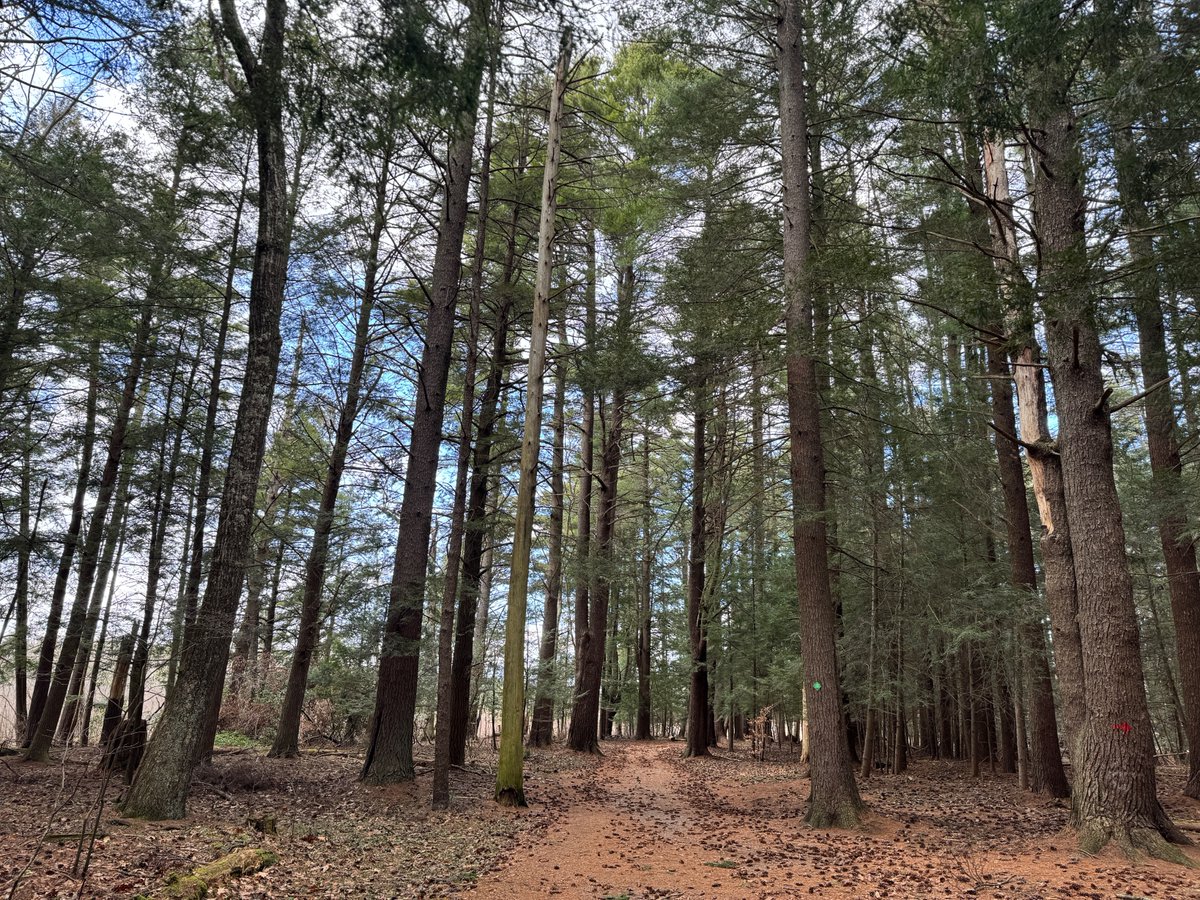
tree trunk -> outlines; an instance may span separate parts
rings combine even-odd
[[[90,598],[100,558],[101,545],[108,521],[108,515],[124,460],[130,418],[137,396],[143,367],[149,346],[154,308],[153,289],[148,289],[132,346],[122,392],[110,435],[106,460],[82,551],[75,596],[63,642],[39,720],[32,730],[26,758],[48,762],[50,748],[64,704],[79,648],[84,639]],[[151,285],[156,284],[162,276],[161,272],[151,275]]]
[[[48,480],[43,478],[31,529],[30,516],[31,484],[32,480],[31,465],[33,446],[31,431],[32,404],[27,411],[24,432],[25,445],[20,478],[20,506],[18,530],[18,553],[15,589],[12,604],[15,614],[14,651],[15,713],[14,734],[23,736],[28,715],[27,689],[28,639],[28,604],[30,561],[37,537]]]
[[[141,728],[149,663],[151,628],[156,610],[159,604],[159,588],[164,561],[164,547],[174,503],[174,496],[184,435],[188,428],[199,364],[199,346],[185,385],[178,419],[169,456],[165,452],[171,410],[172,390],[168,391],[163,436],[159,454],[158,485],[151,520],[151,541],[148,557],[146,594],[140,630],[131,663],[130,678],[129,719],[133,727]]]
[[[592,633],[590,619],[592,584],[592,525],[595,414],[596,398],[590,379],[585,379],[582,394],[576,564],[577,568],[574,633],[575,657],[574,699],[567,744],[575,752],[595,752],[598,748],[584,722],[576,723],[576,708],[581,701],[585,662],[591,655]],[[586,275],[584,353],[590,352],[596,338],[596,288],[597,284],[595,234],[594,224],[589,223],[586,241],[587,268]]]
[[[1078,604],[1076,576],[1064,495],[1061,462],[1050,430],[1044,371],[1039,348],[1031,329],[1017,324],[1018,316],[1013,316],[1012,355],[1020,422],[1020,433],[1027,457],[1042,529],[1041,540],[1046,597],[1052,628],[1055,666],[1062,698],[1062,719],[1071,761],[1076,759],[1074,742],[1084,720],[1084,687],[1081,646],[1077,620]],[[1011,217],[1012,204],[1002,143],[991,141],[984,143],[984,170],[987,195],[1000,212],[989,217],[994,261],[1000,273],[1002,295],[1010,306],[1017,307],[1032,290],[1019,266],[1017,238]],[[1034,733],[1034,755],[1048,761],[1053,757],[1048,730],[1043,738]],[[1047,729],[1044,706],[1041,712],[1031,707],[1031,723],[1042,729]],[[1026,643],[1034,650],[1045,643],[1044,632],[1037,639],[1030,636]],[[989,359],[989,367],[999,371],[998,364]],[[1048,774],[1047,785],[1057,780],[1055,775]],[[997,416],[996,425],[1005,427]]]
[[[707,381],[702,375],[697,380],[693,418],[691,512],[688,573],[686,588],[686,609],[691,656],[685,757],[708,756],[708,703],[709,687],[707,649],[707,626],[704,606],[707,545],[705,494],[707,476]]]
[[[625,388],[619,384],[613,390],[606,418],[601,410],[602,438],[600,489],[600,512],[595,542],[590,558],[595,560],[596,572],[594,583],[589,587],[588,636],[582,648],[567,746],[578,752],[599,752],[599,718],[612,580],[613,535],[615,530],[617,506],[617,481],[619,476],[623,424],[626,402]],[[620,271],[618,279],[618,311],[613,330],[620,342],[629,337],[634,289],[634,269],[627,263]]]
[[[654,549],[652,530],[654,518],[653,502],[653,490],[650,479],[650,428],[648,422],[643,430],[642,463],[643,509],[642,526],[642,554],[640,574],[639,607],[637,642],[638,703],[635,731],[635,738],[641,740],[651,740],[651,687],[650,682],[651,664],[652,600]]]
[[[501,739],[495,791],[496,801],[507,806],[526,806],[523,781],[525,691],[524,670],[526,610],[541,433],[544,375],[549,326],[549,310],[552,277],[562,121],[571,50],[571,34],[568,28],[563,34],[550,103],[541,206],[536,277],[527,374],[527,389],[508,600],[504,656]]]
[[[374,198],[374,210],[346,393],[335,429],[333,443],[313,530],[312,542],[306,563],[299,626],[277,728],[269,756],[290,758],[298,756],[300,723],[311,660],[316,649],[321,618],[321,600],[340,485],[355,424],[361,405],[360,393],[370,336],[372,314],[376,299],[380,241],[386,222],[389,155],[385,152]]]
[[[89,381],[85,410],[85,421],[78,474],[71,510],[71,518],[65,535],[48,612],[46,629],[40,651],[33,690],[29,704],[23,745],[28,746],[42,713],[49,688],[64,600],[81,531],[85,500],[89,486],[95,439],[97,402],[99,383],[99,340],[92,342],[90,350]]]
[[[490,177],[497,61],[493,58],[489,67],[486,111],[478,204],[478,224],[472,265],[470,302],[458,454],[439,626],[434,763],[432,806],[436,809],[448,808],[450,799],[449,780],[454,682],[453,667],[455,602],[458,594],[471,452],[483,298],[483,275],[489,219]]]
[[[446,163],[444,191],[431,285],[430,308],[424,332],[424,346],[415,389],[416,400],[394,562],[371,732],[361,778],[369,783],[384,784],[413,778],[412,748],[414,736],[419,648],[434,495],[436,488],[449,366],[451,361],[477,115],[477,105],[489,41],[489,3],[471,0],[465,61],[467,105],[453,132]]]
[[[564,500],[566,358],[567,345],[565,316],[559,319],[559,338],[553,418],[553,445],[551,465],[551,502],[545,602],[537,679],[537,691],[529,737],[530,746],[547,747],[552,743],[555,675],[559,619],[563,585],[562,556]]]
[[[196,510],[191,538],[190,556],[185,585],[183,606],[176,614],[172,636],[172,643],[167,680],[169,694],[175,681],[184,630],[193,624],[197,611],[204,556],[204,538],[207,521],[212,467],[212,456],[216,432],[216,418],[220,407],[222,371],[230,317],[234,295],[242,217],[246,199],[250,159],[248,154],[234,215],[229,257],[227,265],[222,308],[213,355],[213,362],[198,469],[195,503]]]
[[[825,514],[825,470],[820,424],[820,405],[813,348],[813,308],[808,267],[811,236],[804,42],[800,8],[796,0],[780,0],[777,36],[783,176],[783,219],[784,278],[787,301],[787,384],[796,579],[801,621],[801,652],[804,662],[804,694],[809,717],[811,789],[807,820],[813,827],[852,827],[858,823],[862,803],[854,780],[843,721],[836,644],[836,621],[830,587]]]
[[[1134,311],[1138,332],[1143,388],[1151,392],[1145,398],[1145,420],[1151,470],[1154,482],[1154,509],[1158,511],[1158,528],[1165,564],[1175,633],[1184,726],[1189,750],[1189,777],[1184,789],[1185,795],[1200,800],[1200,575],[1181,480],[1182,470],[1163,312],[1145,189],[1149,178],[1138,169],[1138,150],[1127,132],[1119,130],[1117,140],[1117,181],[1127,227],[1133,274]]]
[[[995,444],[1004,506],[1011,584],[1028,595],[1028,604],[1035,607],[1021,616],[1018,629],[1023,645],[1022,661],[1025,665],[1030,691],[1029,709],[1031,746],[1030,788],[1035,792],[1045,792],[1055,797],[1069,797],[1070,789],[1063,766],[1056,721],[1053,692],[1041,615],[1037,608],[1037,579],[1024,474],[1017,446],[1013,439],[1017,431],[1007,358],[999,347],[989,342],[987,349],[988,373],[990,377],[992,416],[996,427]]]
[[[1083,657],[1086,715],[1074,764],[1072,816],[1085,852],[1096,852],[1110,840],[1160,856],[1179,856],[1162,839],[1183,840],[1157,800],[1153,746],[1122,517],[1114,478],[1112,437],[1101,370],[1101,346],[1095,327],[1094,304],[1084,228],[1083,166],[1067,86],[1060,62],[1049,70],[1032,103],[1035,162],[1039,171],[1032,187],[1042,267],[1041,283],[1049,356],[1055,392],[1063,481],[1078,588],[1078,621]]]
[[[118,646],[118,652],[101,726],[100,746],[107,747],[113,733],[118,726],[125,712],[126,693],[135,637],[132,632],[123,636]]]
[[[495,434],[498,423],[502,423],[501,401],[507,368],[507,348],[514,293],[510,288],[516,273],[517,248],[516,244],[520,210],[519,204],[513,204],[495,322],[489,375],[481,401],[478,428],[474,447],[466,519],[464,526],[461,575],[458,591],[458,607],[453,659],[449,741],[449,760],[452,765],[463,765],[468,732],[477,706],[475,690],[482,672],[482,643],[488,599],[483,587],[484,575],[492,570],[485,543],[489,527],[489,505],[499,461],[496,457]],[[525,152],[522,146],[516,168],[518,177],[525,171]],[[485,614],[479,616],[480,606]]]
[[[259,195],[258,235],[250,292],[248,355],[221,502],[221,511],[203,603],[185,640],[176,681],[123,806],[126,815],[148,818],[182,818],[194,765],[210,743],[209,725],[219,710],[234,623],[244,579],[247,552],[253,532],[254,509],[270,417],[281,345],[279,329],[290,245],[283,112],[284,97],[283,66],[286,0],[267,0],[261,43],[257,58],[239,22],[234,0],[219,0],[225,36],[233,45],[251,93],[258,147]]]

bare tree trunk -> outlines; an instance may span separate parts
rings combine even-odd
[[[31,459],[33,451],[31,424],[33,405],[27,409],[24,431],[24,449],[20,481],[20,506],[18,530],[18,553],[15,589],[12,604],[15,614],[14,650],[15,714],[14,731],[17,736],[23,735],[28,717],[27,688],[28,641],[28,604],[30,561],[37,537],[48,479],[42,481],[32,526],[30,528],[31,472]]]
[[[642,464],[643,510],[642,523],[642,554],[640,571],[639,608],[636,652],[638,679],[638,701],[635,731],[635,738],[641,740],[651,740],[651,676],[652,597],[654,550],[652,531],[654,518],[653,503],[653,490],[650,479],[650,448],[651,434],[648,421],[643,429]]]
[[[708,696],[709,692],[706,613],[704,609],[707,548],[705,493],[707,476],[707,380],[702,376],[697,379],[693,416],[691,515],[688,573],[686,589],[686,609],[691,659],[685,757],[708,756]]]
[[[151,542],[148,556],[147,583],[143,615],[130,670],[129,721],[139,727],[143,716],[149,662],[151,627],[159,602],[159,589],[164,562],[164,548],[174,504],[175,489],[182,450],[183,438],[188,429],[200,356],[198,346],[185,386],[172,446],[164,467],[164,453],[171,409],[170,392],[167,400],[163,442],[160,451],[159,468],[160,476],[151,519]],[[204,330],[202,326],[199,332],[203,338]]]
[[[154,308],[152,289],[144,300],[118,407],[110,435],[106,460],[82,551],[75,595],[66,631],[41,715],[30,736],[27,759],[48,761],[50,748],[66,698],[78,651],[84,639],[90,599],[100,558],[101,546],[124,457],[130,418],[137,396],[143,367],[149,346]],[[163,277],[161,271],[151,274],[151,285],[156,284]]]
[[[1147,199],[1144,195],[1147,177],[1138,169],[1138,150],[1127,131],[1117,130],[1117,181],[1128,231],[1127,239],[1133,266],[1134,311],[1138,332],[1143,388],[1151,392],[1145,398],[1145,420],[1160,539],[1166,569],[1175,633],[1184,726],[1189,749],[1189,776],[1183,794],[1200,800],[1200,575],[1181,480],[1182,471],[1165,328]]]
[[[599,718],[612,580],[611,562],[617,507],[617,481],[619,476],[626,397],[624,385],[613,388],[607,419],[601,407],[602,441],[600,487],[600,512],[593,555],[597,573],[589,592],[588,637],[581,648],[575,699],[567,745],[579,752],[599,752]],[[632,306],[635,289],[633,265],[627,263],[618,274],[618,311],[613,331],[621,341],[628,340],[632,317]]]
[[[455,603],[458,595],[471,452],[483,298],[483,276],[489,219],[491,161],[497,62],[494,58],[489,66],[487,99],[478,204],[478,223],[473,260],[458,455],[439,628],[434,763],[432,807],[439,810],[449,806],[449,771],[451,764],[451,739],[454,680],[453,667]]]
[[[995,442],[1004,505],[1011,583],[1028,594],[1029,602],[1037,604],[1037,579],[1024,474],[1015,439],[1016,429],[1008,362],[1000,348],[989,343],[987,352],[991,389],[992,416],[997,430]],[[1018,627],[1024,647],[1022,656],[1029,682],[1030,696],[1029,712],[1032,743],[1030,788],[1035,792],[1045,792],[1055,797],[1069,797],[1070,789],[1063,766],[1058,734],[1048,657],[1040,611],[1028,610],[1022,617]]]
[[[277,728],[269,756],[291,758],[299,755],[299,731],[311,660],[316,649],[321,618],[321,603],[338,495],[356,419],[361,406],[361,385],[370,338],[371,319],[376,299],[380,244],[387,217],[390,150],[385,150],[376,188],[364,277],[345,396],[339,413],[320,501],[314,525],[312,542],[306,563],[299,626]]]
[[[1062,721],[1072,762],[1076,760],[1075,741],[1084,720],[1084,687],[1081,646],[1077,620],[1078,604],[1076,577],[1063,486],[1061,463],[1049,425],[1044,369],[1038,344],[1031,330],[1017,326],[1012,364],[1016,387],[1022,444],[1026,451],[1042,528],[1041,541],[1046,596],[1052,627],[1055,665],[1062,697]],[[1019,298],[1032,290],[1020,269],[1007,171],[1002,143],[987,141],[983,149],[986,192],[998,211],[989,217],[994,260],[1000,274],[1003,295],[1009,305],[1019,305]],[[1044,741],[1034,734],[1035,756],[1052,757],[1047,730]],[[1040,728],[1046,729],[1044,706],[1041,713],[1031,708],[1031,721],[1038,721]],[[1030,645],[1035,649],[1045,643],[1044,634]],[[1004,429],[1006,425],[997,416],[996,425]],[[989,366],[999,371],[998,364],[990,359]]]
[[[253,531],[254,509],[270,417],[281,345],[279,328],[290,247],[283,112],[286,87],[282,78],[287,0],[267,0],[262,38],[257,56],[241,26],[234,0],[219,0],[225,39],[231,43],[242,68],[253,103],[259,165],[258,232],[250,294],[249,346],[237,417],[222,496],[221,511],[204,599],[185,641],[176,681],[122,808],[127,815],[149,818],[177,818],[183,816],[193,768],[202,753],[211,746],[210,726],[219,710],[237,607],[243,585],[247,553]]]
[[[369,783],[380,784],[410,779],[414,776],[412,755],[421,626],[432,515],[459,286],[479,94],[483,71],[491,48],[489,15],[490,5],[482,0],[471,0],[465,60],[467,105],[453,132],[446,163],[444,191],[431,285],[430,308],[424,332],[424,346],[415,392],[417,399],[413,420],[386,625],[382,645],[374,716],[361,778]]]
[[[1157,855],[1179,857],[1163,840],[1183,840],[1157,799],[1153,746],[1122,517],[1114,479],[1112,437],[1101,370],[1101,347],[1094,323],[1094,304],[1084,228],[1083,164],[1061,59],[1048,69],[1032,101],[1034,151],[1038,172],[1032,188],[1042,267],[1040,288],[1046,313],[1046,333],[1055,393],[1064,488],[1078,587],[1078,621],[1083,657],[1086,715],[1075,758],[1072,818],[1086,852],[1096,852],[1110,840]]]
[[[574,641],[575,651],[574,703],[568,734],[568,746],[577,752],[594,752],[598,747],[588,736],[588,729],[582,721],[577,728],[575,708],[580,700],[583,687],[585,659],[591,656],[592,631],[590,620],[592,584],[592,524],[595,416],[596,398],[592,385],[584,384],[582,397],[577,535]],[[593,347],[596,334],[596,253],[594,224],[589,222],[586,249],[587,259],[584,348],[585,354]]]
[[[529,737],[530,746],[550,746],[553,735],[554,677],[558,635],[558,627],[563,585],[562,545],[563,541],[564,489],[566,362],[567,339],[564,314],[559,321],[559,344],[557,354],[553,425],[553,444],[551,466],[551,500],[548,555],[542,637],[539,649],[539,666],[537,676],[537,690]]]
[[[495,321],[492,352],[487,383],[481,400],[478,428],[473,452],[472,469],[463,539],[461,577],[458,590],[458,607],[453,659],[449,743],[449,761],[453,766],[464,763],[467,737],[477,709],[477,686],[482,674],[482,647],[489,591],[483,590],[483,582],[491,570],[490,552],[485,541],[489,527],[489,502],[494,495],[493,484],[499,468],[495,437],[496,427],[504,419],[501,403],[508,357],[507,348],[514,293],[509,289],[516,274],[517,249],[516,245],[520,206],[514,203],[508,229],[507,244]],[[517,176],[525,171],[526,153],[523,145],[518,153]]]
[[[783,236],[785,288],[787,299],[787,374],[796,577],[801,620],[801,649],[805,673],[804,694],[809,717],[811,749],[811,790],[807,820],[813,827],[851,827],[857,824],[862,806],[852,772],[847,738],[843,723],[836,643],[836,621],[831,593],[827,552],[824,454],[821,441],[820,408],[813,345],[813,310],[808,263],[810,248],[810,201],[803,22],[797,0],[780,0],[777,45],[780,80],[780,110],[783,169]]]
[[[525,690],[524,669],[526,610],[541,434],[545,363],[549,329],[549,310],[554,262],[553,252],[563,110],[570,63],[571,33],[568,28],[563,34],[550,103],[539,229],[537,265],[527,372],[527,386],[505,632],[501,738],[495,793],[496,801],[505,806],[526,806],[523,788]]]
[[[23,745],[27,746],[41,716],[49,688],[64,600],[81,531],[84,508],[90,478],[95,439],[99,372],[99,340],[92,342],[90,350],[89,381],[85,410],[85,423],[81,446],[80,462],[68,529],[65,535],[47,617],[47,623],[36,670],[34,686],[28,709]]]
[[[212,455],[216,432],[216,418],[220,407],[221,377],[233,298],[243,212],[247,195],[250,159],[248,154],[234,216],[221,313],[213,355],[213,362],[203,435],[200,446],[195,504],[196,510],[191,538],[190,557],[184,592],[184,603],[175,618],[167,681],[169,694],[174,684],[184,631],[194,622],[198,605],[204,553],[204,538],[207,521],[211,479]]]

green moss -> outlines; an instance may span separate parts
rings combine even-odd
[[[165,895],[174,900],[203,900],[208,894],[208,885],[206,880],[194,874],[172,876],[167,885]]]

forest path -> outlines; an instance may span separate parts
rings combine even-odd
[[[1090,859],[1077,853],[1063,805],[1019,791],[1012,776],[972,779],[962,765],[922,762],[902,776],[879,775],[860,785],[871,813],[856,831],[811,830],[802,820],[809,787],[795,758],[785,755],[762,764],[743,751],[683,760],[681,742],[605,741],[599,762],[527,781],[532,814],[546,823],[524,831],[499,867],[486,872],[465,896],[474,900],[550,897],[622,900],[770,900],[795,897],[890,898],[985,896],[993,898],[1163,897],[1200,899],[1200,883],[1192,870],[1153,861],[1132,864],[1113,849]],[[1163,796],[1183,817],[1194,817],[1194,807],[1170,789]]]
[[[755,895],[716,847],[723,828],[721,820],[735,810],[718,811],[715,797],[705,798],[702,785],[695,784],[679,757],[683,747],[681,743],[606,741],[602,761],[579,782],[545,803],[562,808],[548,829],[525,834],[505,865],[482,876],[470,898],[505,898],[549,896],[619,898],[742,898]]]

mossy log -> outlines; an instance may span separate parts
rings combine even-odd
[[[210,895],[210,890],[223,880],[257,872],[278,862],[276,854],[268,850],[257,848],[240,848],[210,863],[199,867],[188,873],[178,873],[171,876],[166,885],[165,896],[179,900],[202,900]]]

